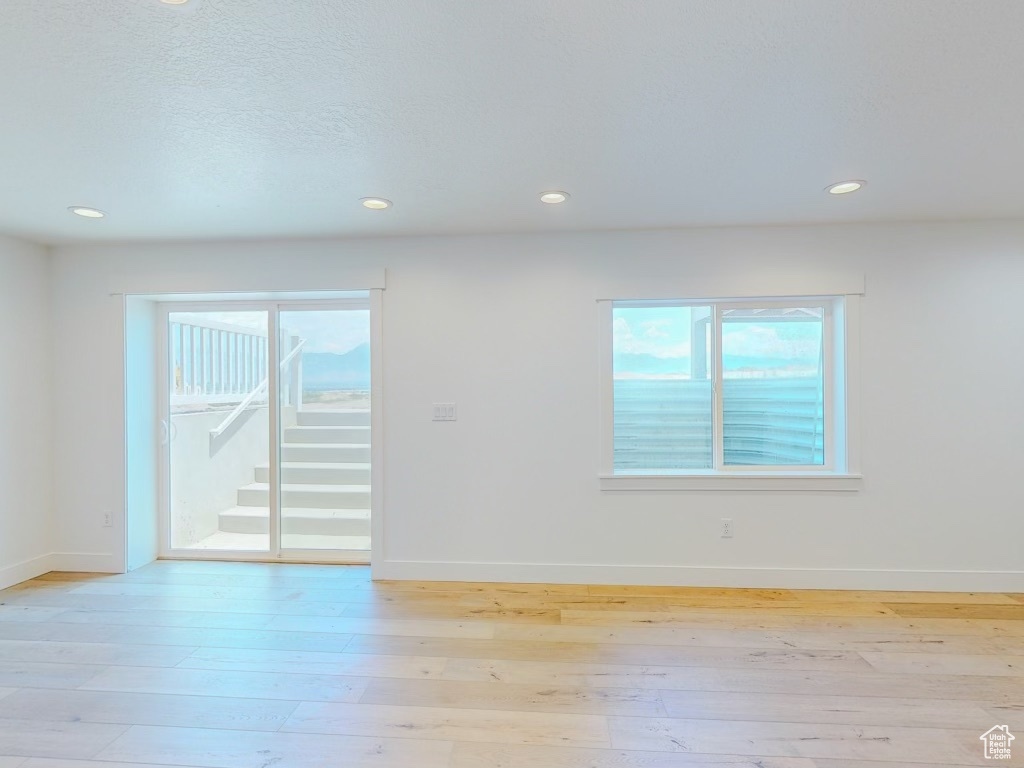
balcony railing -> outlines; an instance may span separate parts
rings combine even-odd
[[[190,317],[188,321],[171,319],[169,330],[170,362],[172,375],[170,389],[172,411],[177,413],[266,404],[269,348],[267,333],[258,329],[194,317]],[[281,403],[302,409],[302,348],[305,342],[298,336],[282,328],[280,352],[282,358]]]
[[[188,322],[170,322],[171,363],[173,374],[171,396],[180,404],[191,402],[210,404],[236,402],[253,390],[266,375],[268,350],[267,334],[256,329],[205,320],[195,320]]]

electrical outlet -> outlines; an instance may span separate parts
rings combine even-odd
[[[733,538],[733,520],[730,518],[721,518],[721,538]]]
[[[108,527],[106,528],[112,527],[112,513],[108,511],[103,513],[103,527]]]
[[[433,421],[456,421],[456,405],[453,403],[433,403]]]

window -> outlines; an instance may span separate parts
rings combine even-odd
[[[611,332],[611,354],[603,376],[611,383],[606,400],[605,478],[759,478],[772,487],[771,479],[850,477],[848,443],[846,297],[825,297],[796,299],[604,301]],[[718,487],[700,483],[693,487]]]

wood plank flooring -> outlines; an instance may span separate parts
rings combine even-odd
[[[1010,765],[1024,765],[1024,594],[809,591],[423,582],[371,583],[364,567],[167,561],[124,575],[53,573],[0,592],[0,768],[721,768],[911,768],[986,764],[979,735],[1004,723],[1020,738]]]

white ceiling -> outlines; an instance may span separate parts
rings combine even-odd
[[[193,0],[183,7],[146,0],[3,0],[0,4],[0,231],[44,241],[279,237],[616,228],[1024,215],[1024,2],[1014,0],[429,0]],[[839,199],[821,192],[827,183],[848,178],[868,179],[863,191]],[[83,220],[66,212],[68,205],[90,205],[110,212],[103,221]],[[365,211],[357,200],[373,194],[395,201],[388,212]],[[563,206],[542,205],[537,194],[553,187],[573,194]]]

